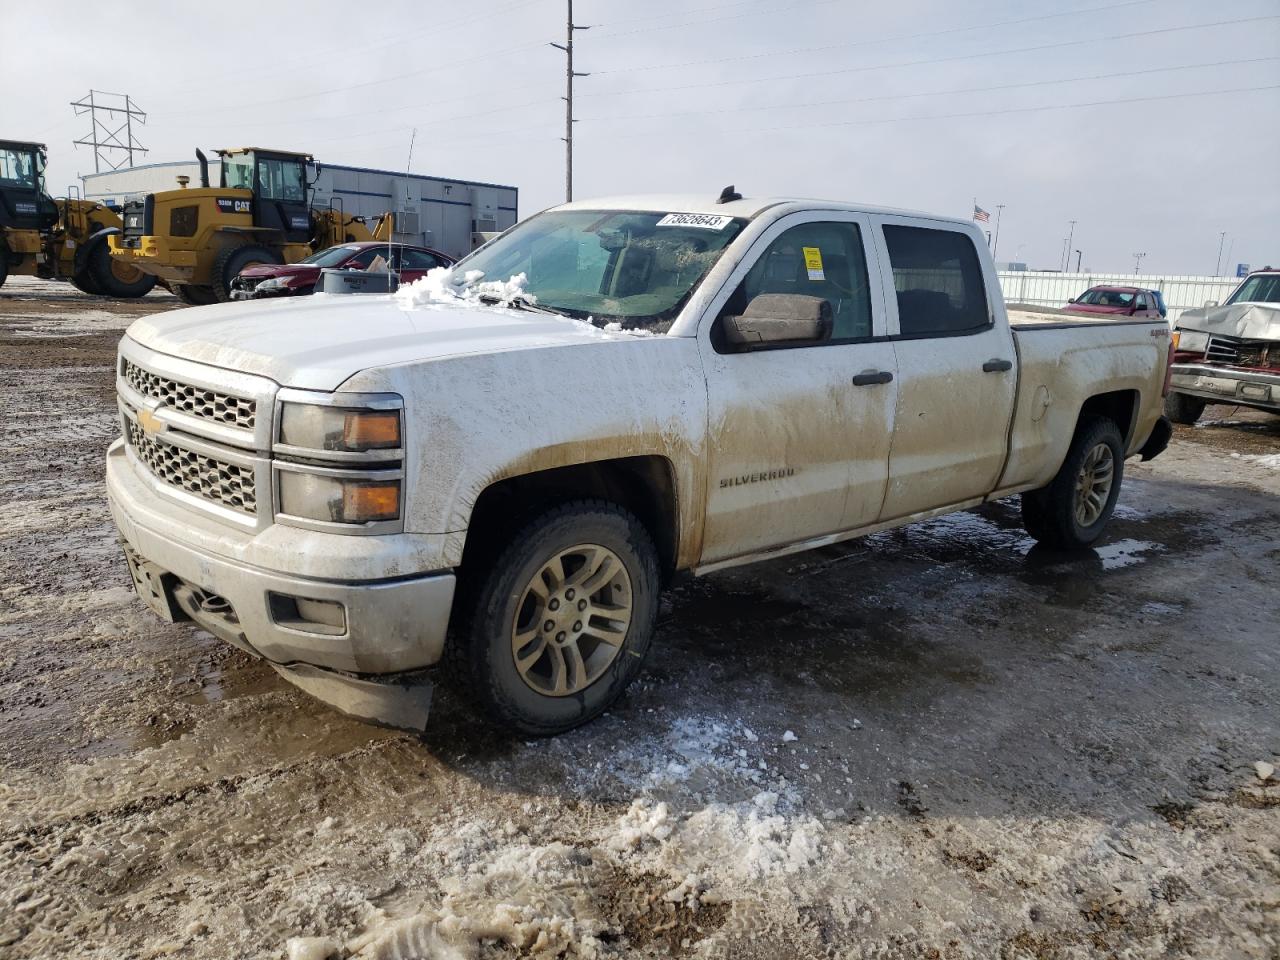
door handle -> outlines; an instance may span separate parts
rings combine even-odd
[[[892,373],[888,371],[880,371],[868,370],[853,376],[852,381],[853,385],[860,386],[886,384],[892,381],[893,377]]]
[[[1012,361],[1004,359],[992,359],[985,362],[982,367],[983,371],[988,373],[995,372],[1005,372],[1010,370],[1013,366]]]

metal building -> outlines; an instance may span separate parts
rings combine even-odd
[[[458,258],[471,250],[487,236],[515,224],[518,213],[518,188],[510,186],[322,163],[308,175],[315,180],[313,206],[334,206],[371,220],[390,210],[395,213],[395,240],[429,246]],[[199,164],[194,160],[150,164],[82,176],[84,197],[115,207],[132,197],[179,188],[178,177],[187,177],[191,186],[199,185]],[[216,166],[211,163],[211,180],[216,181]]]

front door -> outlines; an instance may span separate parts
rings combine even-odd
[[[918,220],[878,217],[885,286],[892,291],[895,334],[893,342],[899,379],[888,489],[880,519],[889,520],[983,496],[994,490],[1006,459],[1017,378],[1016,356],[1008,323],[996,324],[992,307],[1000,291],[988,288],[974,236],[965,228],[938,221],[936,230]]]
[[[708,382],[710,467],[702,562],[710,563],[871,523],[877,517],[885,491],[897,385],[892,343],[871,341],[884,333],[884,298],[863,246],[870,224],[861,214],[808,212],[782,218],[759,237],[710,308],[715,321],[699,332]],[[834,327],[830,342],[734,353],[719,333],[724,316],[741,314],[750,300],[762,293],[790,293],[824,297],[832,304]]]
[[[304,163],[300,157],[276,157],[259,153],[256,157],[254,200],[254,225],[280,231],[286,242],[305,243],[311,238],[311,224],[309,207],[307,202]]]

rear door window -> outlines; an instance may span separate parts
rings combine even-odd
[[[981,264],[970,236],[958,231],[889,225],[883,227],[891,265],[898,305],[900,334],[905,337],[960,335],[987,329],[991,324]]]
[[[424,251],[409,249],[404,249],[402,253],[402,268],[413,270],[426,270],[445,265],[433,255]]]

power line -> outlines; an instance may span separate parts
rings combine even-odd
[[[1140,70],[994,85],[900,94],[890,94],[856,98],[847,98],[799,103],[753,105],[705,110],[579,118],[585,122],[632,121],[776,110],[793,110],[817,107],[834,106],[997,91],[1138,76],[1167,72],[1278,61],[1280,56],[1271,56],[1220,61],[1198,64],[1184,64]]]
[[[721,22],[751,15],[757,11],[749,11],[707,19],[672,23],[660,26],[646,27],[618,33],[606,33],[601,35],[601,39],[612,39],[641,34]],[[843,2],[846,0],[806,0],[806,2],[797,2],[782,6],[773,6],[767,11],[771,14],[783,12],[801,7],[810,8]]]
[[[599,75],[669,69],[737,62],[807,53],[823,52],[906,40],[925,39],[984,29],[990,29],[1090,13],[1109,12],[1123,8],[1154,3],[1158,0],[1125,0],[1125,2],[1066,11],[911,34],[905,34],[779,51],[770,50],[759,53],[730,57],[681,62],[672,64],[647,64],[594,71]]]
[[[1009,108],[994,110],[961,112],[942,114],[810,123],[764,128],[722,130],[720,134],[758,134],[782,132],[796,130],[884,124],[905,122],[956,119],[1103,106],[1162,101],[1240,93],[1254,92],[1280,89],[1280,84],[1268,85],[1119,99],[1062,104]],[[611,135],[611,139],[652,138],[653,133],[644,133]]]
[[[827,77],[831,76],[994,57],[1149,36],[1280,19],[1280,15],[1260,16],[1139,31],[1022,47],[878,65],[867,65],[793,74],[677,85],[673,86],[587,93],[583,97],[603,97],[672,92],[692,89],[715,88],[747,84]]]

